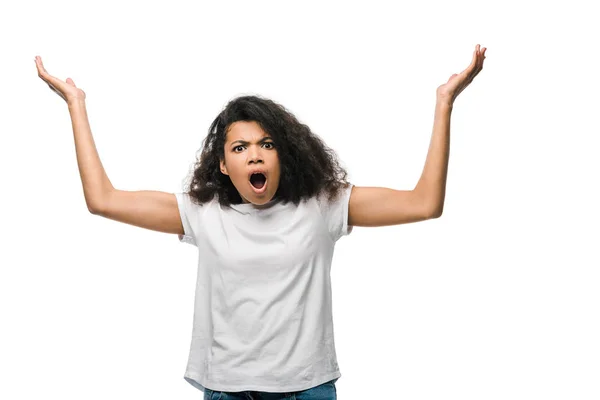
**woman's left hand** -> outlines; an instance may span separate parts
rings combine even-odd
[[[471,64],[459,74],[453,74],[446,83],[438,87],[436,93],[438,101],[444,101],[451,105],[453,104],[456,98],[472,81],[483,68],[483,62],[485,58],[485,53],[486,49],[485,47],[481,49],[479,44],[477,44],[473,56]]]

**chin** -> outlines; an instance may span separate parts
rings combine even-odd
[[[262,205],[267,203],[272,200],[272,197],[265,197],[267,196],[256,199],[252,201],[251,202],[256,205]]]
[[[256,195],[256,194],[252,192],[250,193],[249,193],[244,197],[241,199],[245,202],[251,203],[255,205],[263,205],[275,199],[276,197],[276,192],[271,195],[270,195],[266,193],[262,195]]]

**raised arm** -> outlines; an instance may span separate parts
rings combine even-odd
[[[354,187],[351,194],[349,205],[349,225],[373,227],[416,222],[438,217],[442,215],[444,205],[450,146],[450,126],[451,114],[456,97],[466,88],[482,69],[486,48],[480,49],[480,45],[476,45],[471,64],[459,74],[453,74],[446,83],[437,88],[433,130],[423,172],[414,189],[410,190],[401,190],[379,187]]]
[[[88,210],[93,214],[152,230],[183,235],[184,231],[175,194],[156,191],[126,191],[115,189],[109,179],[101,163],[92,135],[87,114],[84,91],[76,87],[72,79],[62,81],[48,74],[43,65],[40,56],[35,59],[39,77],[46,82],[51,89],[67,102],[68,107],[71,118],[78,166],[83,186],[84,196]]]

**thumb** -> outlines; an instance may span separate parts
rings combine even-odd
[[[75,87],[76,87],[76,86],[73,80],[70,77],[66,79],[66,82],[71,85]]]

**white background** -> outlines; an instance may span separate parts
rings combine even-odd
[[[191,1],[57,1],[14,1],[1,6],[2,72],[0,134],[2,250],[0,254],[0,399],[200,399],[202,393],[183,380],[191,336],[197,248],[178,242],[176,236],[139,228],[90,214],[85,206],[67,105],[37,75],[33,57],[40,54],[48,71],[63,80],[70,76],[86,93],[89,118],[100,158],[115,188],[180,192],[211,122],[230,99],[242,94],[261,94],[284,105],[325,140],[337,153],[355,185],[411,189],[420,177],[431,135],[436,88],[469,65],[476,43],[488,48],[483,70],[455,102],[451,125],[451,153],[444,214],[438,219],[398,226],[356,229],[338,242],[332,268],[336,346],[342,376],[337,385],[339,399],[600,399],[600,259],[598,255],[598,144],[599,72],[597,16],[587,2],[570,2],[568,8],[549,2],[420,1],[401,4],[389,2]]]

